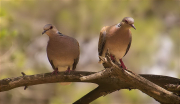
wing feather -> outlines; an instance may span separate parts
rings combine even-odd
[[[77,58],[73,60],[75,61],[74,62],[73,65],[72,70],[75,70],[77,65],[79,61],[79,57],[80,53]],[[78,48],[79,46],[79,44],[77,41],[78,45]],[[80,51],[80,47],[79,49],[79,53]]]
[[[106,29],[110,26],[106,26],[102,28],[100,32],[99,40],[98,45],[98,50],[99,56],[103,56],[102,55],[104,49],[104,46],[106,42],[106,37],[105,39],[106,33]]]
[[[126,51],[125,55],[123,57],[127,54],[129,50],[131,45],[132,37],[130,37],[130,40],[128,45]]]

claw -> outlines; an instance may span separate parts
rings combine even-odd
[[[58,68],[56,68],[52,73],[52,74],[56,74],[57,76],[58,71],[59,73]]]
[[[65,72],[69,74],[71,71],[69,66]]]

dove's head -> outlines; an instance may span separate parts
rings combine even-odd
[[[134,19],[131,17],[124,17],[121,23],[122,25],[129,28],[134,27],[132,28],[136,29],[134,25]]]
[[[45,33],[49,36],[53,34],[55,34],[59,32],[56,27],[51,24],[47,24],[43,27],[44,31],[41,33],[44,34]]]

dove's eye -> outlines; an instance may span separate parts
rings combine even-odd
[[[52,26],[49,28],[52,29],[54,27]]]
[[[125,19],[125,23],[128,23],[127,19],[126,21]]]

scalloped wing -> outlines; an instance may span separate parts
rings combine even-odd
[[[103,51],[105,43],[106,43],[106,29],[110,26],[106,26],[102,28],[100,32],[99,40],[98,45],[98,50],[99,56],[102,56]]]
[[[49,61],[51,65],[54,70],[56,69],[53,63],[53,60],[51,60],[48,58]]]
[[[77,65],[79,61],[79,56],[75,59],[74,60],[74,64],[73,62],[72,70],[75,70]],[[78,48],[79,46],[79,44],[77,41],[78,45]],[[80,47],[79,49],[79,53],[80,51]],[[80,53],[78,54],[80,55]]]
[[[126,51],[125,55],[123,57],[127,54],[129,50],[131,45],[132,37],[130,37],[130,40],[128,45]]]

